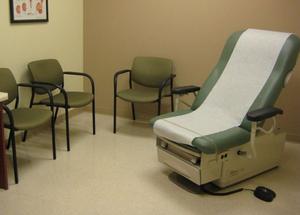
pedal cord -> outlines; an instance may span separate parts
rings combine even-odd
[[[201,186],[202,191],[210,195],[219,196],[223,196],[230,195],[236,193],[241,192],[245,190],[249,190],[251,189],[247,189],[241,188],[234,190],[226,192],[214,192],[208,189],[206,189],[208,188],[204,185]],[[255,191],[253,190],[251,190],[251,191]]]
[[[262,186],[258,186],[255,190],[246,188],[241,188],[234,190],[226,192],[211,191],[211,190],[207,188],[208,187],[206,186],[210,184],[201,185],[201,190],[205,193],[210,195],[219,196],[225,196],[237,193],[244,191],[249,191],[253,192],[254,196],[259,199],[266,202],[272,202],[275,197],[276,197],[276,193],[270,189]]]

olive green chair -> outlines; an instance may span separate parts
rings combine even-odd
[[[44,60],[33,61],[28,64],[28,68],[32,79],[31,82],[35,84],[39,84],[48,88],[51,92],[57,89],[60,91],[58,94],[53,95],[53,103],[56,108],[55,113],[55,121],[56,119],[59,108],[65,108],[66,129],[67,149],[70,152],[69,117],[69,112],[68,112],[70,108],[78,108],[83,107],[92,103],[92,118],[93,134],[96,135],[95,114],[95,89],[94,82],[91,76],[85,73],[73,72],[64,72],[58,60],[54,59],[42,59]],[[66,91],[64,88],[64,75],[80,76],[88,78],[90,82],[92,92],[88,92]],[[40,95],[46,93],[38,89],[32,91],[32,95],[30,103],[31,108],[33,104],[43,104],[49,106],[51,101],[47,98],[34,103],[35,95],[38,94]],[[27,132],[25,131],[23,139],[25,142]]]
[[[15,136],[15,131],[19,131],[31,129],[39,127],[47,122],[51,122],[52,134],[52,142],[53,158],[55,161],[56,157],[55,132],[54,113],[53,99],[51,93],[44,87],[39,85],[27,84],[17,84],[15,79],[12,73],[9,69],[5,68],[0,68],[0,91],[8,93],[8,100],[3,103],[3,108],[5,112],[3,117],[4,127],[10,130],[7,148],[9,148],[10,144],[12,145],[13,165],[14,169],[15,183],[19,183],[16,151]],[[33,90],[38,89],[48,94],[49,99],[50,103],[50,110],[46,109],[30,108],[18,108],[19,100],[18,87],[28,87]],[[11,110],[7,105],[13,102],[15,100],[15,109]]]
[[[175,76],[172,72],[173,72],[173,62],[169,59],[154,57],[136,57],[133,62],[131,70],[123,70],[115,73],[114,78],[114,105],[113,128],[113,132],[116,133],[116,122],[117,102],[117,98],[119,98],[126,101],[131,102],[132,114],[133,120],[135,120],[135,110],[134,103],[158,103],[158,115],[160,115],[161,109],[161,101],[162,97],[171,97],[171,107],[172,111],[174,110],[172,89],[173,87],[173,80]],[[125,73],[129,73],[129,89],[121,90],[119,92],[117,88],[118,84],[118,76]],[[133,87],[132,83],[143,86],[143,88],[139,88]],[[170,86],[170,91],[165,90]]]

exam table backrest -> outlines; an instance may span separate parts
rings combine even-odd
[[[282,49],[273,70],[271,75],[264,87],[254,102],[249,111],[254,110],[265,107],[273,106],[275,102],[279,96],[281,91],[285,84],[285,81],[288,75],[293,69],[296,63],[300,48],[300,40],[297,36],[292,34],[287,40]],[[208,95],[222,74],[225,67],[233,51],[235,46],[241,35],[244,31],[240,31],[232,34],[225,45],[219,61],[203,85],[199,93],[192,106],[192,110],[197,109],[201,105]],[[249,131],[251,130],[251,123],[247,120],[246,115],[241,125],[241,127]]]

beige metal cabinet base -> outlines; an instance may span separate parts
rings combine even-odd
[[[210,155],[188,149],[163,138],[158,138],[157,141],[158,157],[159,161],[165,164],[178,173],[193,182],[199,185],[205,184],[211,182],[215,183],[218,187],[226,187],[278,166],[279,164],[285,141],[285,133],[275,133],[271,134],[267,134],[259,135],[255,138],[256,152],[255,158],[251,152],[250,143],[245,144],[217,154]]]

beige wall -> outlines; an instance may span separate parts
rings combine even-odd
[[[213,0],[191,0],[187,1],[177,0],[130,0],[126,1],[114,0],[90,0],[85,2],[85,70],[96,78],[97,90],[97,108],[99,112],[112,113],[113,75],[115,71],[130,67],[133,58],[138,55],[167,57],[174,60],[177,74],[176,85],[189,84],[196,84],[201,85],[217,61],[226,39],[233,32],[241,29],[252,28],[257,28],[291,32],[294,32],[300,36],[300,0],[254,0],[250,1],[242,0],[229,0],[225,1]],[[299,115],[300,105],[300,60],[295,69],[295,75],[279,99],[278,106],[284,108],[285,116],[281,118],[281,125],[292,135],[300,135],[300,119]],[[157,106],[146,108],[139,106],[138,111],[138,118],[145,114],[149,119]],[[126,115],[130,113],[129,105],[124,102],[120,102],[120,115]],[[123,79],[122,86],[126,85]]]
[[[27,72],[27,63],[34,60],[46,58],[55,58],[59,60],[65,70],[83,71],[83,0],[49,0],[49,23],[10,24],[9,11],[9,1],[5,0],[1,0],[0,5],[0,67],[7,67],[11,69],[16,77],[17,81],[28,81]],[[83,90],[83,82],[81,78],[68,78],[66,81],[66,87],[70,89]],[[24,99],[28,101],[28,97]]]

